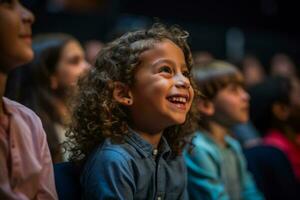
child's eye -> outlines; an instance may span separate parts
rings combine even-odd
[[[229,90],[236,93],[241,89],[242,89],[242,87],[238,85],[230,85],[229,88]]]
[[[172,74],[172,69],[168,66],[162,66],[159,70],[159,72],[167,73]]]
[[[230,85],[228,86],[229,90],[236,90],[237,88],[237,86],[235,85]]]
[[[78,65],[80,63],[81,59],[79,56],[75,56],[70,58],[66,61],[70,64],[73,65]]]

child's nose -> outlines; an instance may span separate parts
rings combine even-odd
[[[242,89],[241,93],[242,91],[242,98],[247,101],[251,100],[250,99],[250,96],[246,90],[244,89]]]
[[[190,81],[185,76],[181,75],[182,76],[176,79],[176,87],[181,88],[189,89],[191,85],[190,86]]]

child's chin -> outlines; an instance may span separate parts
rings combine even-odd
[[[244,124],[248,122],[249,120],[250,119],[247,118],[239,120],[237,124]]]
[[[186,120],[185,116],[184,118],[176,119],[174,121],[174,125],[178,125],[183,124]]]

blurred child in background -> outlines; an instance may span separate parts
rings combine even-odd
[[[67,125],[70,121],[69,99],[72,97],[76,89],[77,80],[89,67],[84,57],[84,52],[79,42],[73,37],[67,34],[55,33],[50,34],[45,34],[36,36],[33,41],[33,48],[35,55],[34,60],[29,64],[21,68],[17,69],[9,76],[6,96],[23,104],[35,111],[42,121],[43,126],[46,132],[53,161],[55,163],[67,160],[67,154],[63,153],[61,143],[65,141],[65,134]]]
[[[185,156],[188,172],[188,190],[191,199],[229,199],[233,200],[248,199],[264,199],[257,189],[252,178],[247,170],[247,168],[241,147],[238,142],[231,135],[230,130],[233,125],[248,122],[249,96],[244,89],[244,80],[240,71],[234,66],[229,63],[222,61],[215,60],[207,64],[193,69],[192,74],[197,85],[202,95],[196,102],[197,110],[201,116],[199,122],[200,130],[196,132],[192,141],[193,146],[190,152],[185,152]]]
[[[260,149],[270,147],[276,149],[271,152],[257,152],[261,158],[264,154],[266,159],[259,159],[258,156],[251,156],[255,150],[255,148],[246,151],[249,164],[249,169],[253,171],[258,184],[264,193],[267,199],[299,199],[300,177],[300,142],[298,141],[300,130],[299,122],[300,118],[300,98],[299,93],[300,83],[298,79],[285,77],[274,76],[267,79],[254,87],[250,88],[249,92],[251,96],[250,106],[250,114],[251,120],[264,139]],[[276,154],[275,150],[279,151]]]

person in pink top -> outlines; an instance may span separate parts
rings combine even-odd
[[[300,143],[299,143],[294,139],[298,136],[294,136],[293,139],[286,136],[281,132],[278,130],[273,129],[273,130],[268,131],[268,132],[264,139],[264,143],[268,145],[270,145],[276,147],[285,153],[287,157],[290,161],[295,174],[299,182],[300,182]]]
[[[26,63],[32,60],[33,56],[33,52],[31,46],[31,26],[34,21],[34,17],[32,13],[21,5],[18,0],[0,0],[0,81],[0,199],[26,200],[29,199],[46,199],[48,200],[57,199],[57,195],[55,189],[53,169],[52,162],[45,134],[42,127],[40,119],[29,109],[22,105],[3,97],[8,72],[18,66]]]
[[[263,143],[266,145],[272,146],[282,151],[286,156],[290,163],[295,175],[300,183],[300,144],[299,140],[300,126],[299,119],[300,121],[300,80],[296,77],[289,78],[281,77],[272,77],[250,89],[251,101],[250,111],[252,122],[263,135]]]

